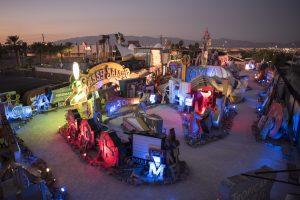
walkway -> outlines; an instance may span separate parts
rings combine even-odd
[[[269,145],[256,142],[251,132],[251,126],[254,119],[256,118],[255,109],[256,96],[260,88],[253,83],[250,83],[253,89],[247,93],[247,101],[239,105],[239,113],[235,118],[231,134],[224,139],[199,148],[192,148],[185,144],[182,133],[180,118],[176,111],[167,106],[159,106],[150,110],[149,113],[155,113],[164,118],[164,126],[168,129],[174,127],[181,144],[180,149],[180,158],[188,163],[191,172],[187,180],[173,185],[163,186],[133,186],[120,182],[106,173],[84,163],[79,158],[65,142],[61,136],[56,134],[57,129],[66,122],[64,121],[65,110],[60,110],[35,117],[34,119],[18,131],[19,135],[36,155],[46,161],[56,176],[60,184],[66,186],[70,194],[70,199],[79,200],[96,200],[101,199],[105,200],[128,199],[166,199],[170,200],[185,199],[216,199],[220,182],[226,177],[258,168],[264,165],[268,165],[275,169],[285,169],[287,160],[283,159],[281,148],[276,148]],[[281,184],[276,183],[272,189],[272,199],[284,199],[286,192],[297,192],[296,188]],[[117,126],[123,121],[119,118],[111,121],[111,125]],[[297,162],[299,166],[299,154],[297,154]]]

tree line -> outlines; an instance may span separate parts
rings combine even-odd
[[[73,43],[68,42],[64,44],[56,44],[52,42],[34,42],[34,43],[30,45],[26,42],[22,41],[18,35],[12,35],[7,37],[6,42],[3,44],[0,43],[0,64],[5,55],[10,55],[8,54],[12,53],[14,54],[15,62],[15,68],[18,68],[23,66],[23,60],[26,60],[28,51],[29,52],[34,53],[36,57],[39,57],[39,63],[42,64],[42,56],[45,55],[55,55],[60,54],[60,59],[62,60],[64,54],[69,53],[71,52],[72,44]]]
[[[241,51],[242,57],[245,58],[250,58],[256,61],[257,62],[266,61],[264,62],[269,62],[274,65],[280,66],[284,66],[287,61],[292,60],[295,54],[290,52],[284,52],[278,49],[254,49],[246,51]]]

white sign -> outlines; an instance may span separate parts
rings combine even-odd
[[[134,157],[147,160],[149,159],[149,149],[152,148],[160,150],[161,149],[162,141],[160,138],[155,138],[155,137],[133,134],[133,145],[132,143],[133,157]]]
[[[193,100],[193,98],[186,98],[185,101],[185,105],[188,106],[192,106]]]

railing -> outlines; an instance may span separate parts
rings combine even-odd
[[[277,88],[275,88],[277,92],[277,97],[284,102],[288,111],[289,115],[289,120],[288,122],[293,128],[295,144],[299,147],[298,148],[300,152],[300,132],[299,134],[300,128],[300,122],[298,122],[298,127],[294,127],[295,125],[293,120],[293,116],[297,113],[300,112],[300,95],[294,88],[290,83],[283,72],[284,71],[278,68],[280,67],[275,67],[278,73],[279,77]],[[280,84],[284,84],[282,89],[283,93],[284,94],[279,94],[278,95],[279,91]]]
[[[300,102],[300,95],[293,87],[284,75],[283,71],[277,67],[276,68],[276,69],[280,77],[284,81],[286,86],[287,86],[287,88],[291,94],[295,99],[296,100],[297,100],[299,104]]]

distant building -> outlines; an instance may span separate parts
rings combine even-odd
[[[140,42],[137,40],[131,40],[133,41],[128,41],[128,47],[131,43],[132,44],[137,47],[141,47]]]
[[[240,58],[242,58],[241,50],[237,49],[233,49],[229,50],[228,54],[233,57]]]
[[[74,45],[73,45],[69,54],[69,56],[74,57],[90,57],[98,59],[103,61],[107,61],[107,59],[113,57],[115,51],[113,47],[111,45],[95,44],[76,44]]]

